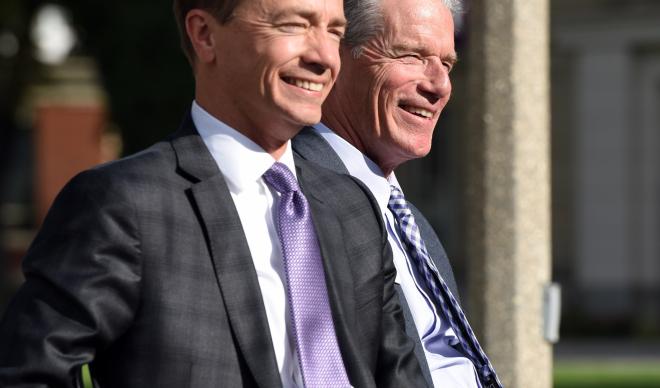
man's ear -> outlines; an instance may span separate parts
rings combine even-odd
[[[215,50],[215,39],[213,35],[213,31],[217,26],[217,22],[211,14],[203,10],[197,9],[193,9],[186,14],[185,22],[185,26],[189,39],[196,54],[197,60],[202,63],[209,63],[215,60],[216,53]]]

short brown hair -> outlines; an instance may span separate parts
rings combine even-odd
[[[181,48],[192,66],[195,60],[195,54],[191,43],[186,31],[185,23],[185,19],[189,11],[193,9],[201,9],[207,11],[213,15],[219,23],[223,24],[230,20],[234,10],[241,0],[174,0],[173,5],[173,10],[180,36]]]

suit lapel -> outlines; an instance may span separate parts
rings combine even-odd
[[[345,317],[347,312],[353,311],[354,307],[353,293],[351,292],[353,288],[352,276],[349,264],[345,258],[341,226],[335,214],[331,212],[321,199],[316,196],[313,189],[305,189],[305,185],[301,184],[310,205],[314,225],[318,238],[328,285],[330,299],[331,303],[338,304],[333,309],[337,316]]]
[[[181,172],[188,175],[195,183],[191,186],[191,195],[206,233],[216,277],[237,345],[252,375],[260,387],[280,387],[281,383],[262,297],[252,259],[239,217],[224,179],[208,150],[194,128],[192,121],[188,117],[181,130],[172,140],[172,145],[176,153]]]
[[[355,311],[355,304],[354,285],[351,268],[345,252],[341,225],[337,217],[323,200],[323,196],[317,188],[323,184],[306,165],[304,160],[296,157],[296,165],[301,187],[309,203],[313,221],[317,234],[325,271],[329,300],[338,341],[346,369],[350,380],[355,384],[363,379],[359,371],[369,370],[359,355],[362,351],[358,347],[358,342],[353,337],[355,333],[353,329],[357,327]]]

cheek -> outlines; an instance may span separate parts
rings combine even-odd
[[[265,41],[256,54],[263,59],[263,67],[267,69],[277,69],[289,63],[293,63],[299,57],[302,50],[300,39],[296,39],[289,37],[288,39],[282,38]]]
[[[368,94],[368,98],[372,103],[372,104],[377,102],[377,110],[382,112],[388,110],[388,102],[392,102],[396,93],[396,88],[397,84],[394,75],[389,66],[382,66],[371,70],[374,70],[366,76],[372,81],[369,83]]]
[[[411,74],[398,66],[394,66],[389,69],[383,75],[383,88],[391,92],[396,92],[403,88],[407,84],[412,80]]]
[[[392,65],[385,69],[379,76],[379,88],[380,100],[386,104],[385,109],[396,109],[398,105],[399,100],[405,97],[412,97],[416,92],[416,79],[415,70],[412,66]]]

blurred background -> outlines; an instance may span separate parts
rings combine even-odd
[[[551,0],[551,103],[553,280],[563,286],[560,342],[555,347],[555,387],[660,387],[660,0]],[[193,84],[189,66],[180,51],[170,2],[74,0],[61,1],[3,0],[0,4],[0,312],[22,280],[20,262],[56,193],[77,171],[138,151],[174,131],[193,98]],[[464,194],[463,131],[471,111],[467,95],[470,31],[467,15],[458,20],[457,49],[461,60],[453,73],[454,94],[439,123],[430,156],[404,165],[397,174],[409,198],[428,216],[445,245],[461,286],[466,284],[467,270],[463,224]]]

